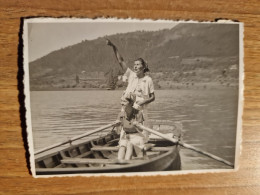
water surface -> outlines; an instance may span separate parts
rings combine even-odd
[[[236,129],[237,101],[237,90],[233,89],[226,89],[212,90],[208,89],[194,90],[191,89],[187,90],[160,90],[156,91],[156,100],[149,105],[149,118],[159,120],[169,120],[183,123],[183,141],[190,144],[234,163],[235,151]],[[115,120],[120,110],[120,104],[119,102],[122,92],[118,90],[113,91],[97,90],[88,90],[84,91],[31,91],[31,101],[32,123],[34,148],[37,150],[78,135],[111,122]],[[229,168],[228,166],[192,151],[185,149],[181,149],[182,167],[183,170],[204,169]]]

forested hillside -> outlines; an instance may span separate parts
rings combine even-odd
[[[34,61],[29,64],[31,89],[36,90],[47,88],[101,88],[110,87],[107,85],[122,86],[122,83],[117,82],[117,76],[122,74],[111,48],[106,45],[106,38],[110,39],[118,48],[127,63],[132,66],[134,60],[140,57],[144,58],[148,63],[151,71],[151,75],[154,79],[157,87],[166,87],[171,84],[163,84],[162,80],[179,83],[189,82],[193,83],[208,82],[220,82],[232,83],[237,82],[239,46],[238,48],[239,30],[238,25],[234,24],[211,24],[207,23],[201,24],[191,23],[189,24],[179,24],[171,29],[160,30],[155,32],[140,31],[103,37],[93,40],[84,40],[80,43],[55,51],[41,58]]]

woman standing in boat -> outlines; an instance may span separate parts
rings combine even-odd
[[[133,102],[131,106],[139,113],[138,119],[136,118],[139,122],[143,121],[144,125],[148,125],[147,109],[147,105],[155,100],[154,87],[151,77],[150,77],[144,73],[149,72],[148,66],[145,61],[141,58],[136,59],[134,62],[133,71],[129,68],[123,58],[118,51],[117,47],[109,40],[107,38],[107,45],[112,47],[120,66],[125,73],[123,79],[128,81],[128,85],[122,97],[121,96],[122,113],[126,113],[129,112],[129,103]],[[134,149],[137,154],[139,149],[141,152],[144,148],[144,144],[148,139],[148,132],[141,132],[137,129],[126,131],[126,128],[123,127],[124,131],[121,131],[120,138],[119,146],[120,146],[118,154],[118,159],[123,159],[128,160],[132,157]],[[130,108],[130,112],[132,111]]]

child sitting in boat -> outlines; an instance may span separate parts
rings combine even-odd
[[[150,77],[144,73],[149,72],[148,66],[144,60],[141,57],[134,61],[134,66],[132,70],[127,66],[123,58],[119,53],[117,48],[109,39],[106,44],[112,47],[120,66],[125,73],[123,77],[128,81],[128,85],[121,99],[122,110],[120,111],[126,116],[130,109],[135,113],[135,117],[127,120],[133,128],[131,133],[127,127],[127,122],[123,123],[123,131],[121,131],[119,145],[118,159],[122,159],[129,160],[132,156],[135,147],[135,153],[138,153],[137,149],[143,150],[145,142],[148,140],[148,133],[145,131],[142,132],[134,127],[132,124],[134,120],[142,123],[147,126],[148,124],[147,109],[147,105],[155,100],[154,89],[153,83],[151,77]]]

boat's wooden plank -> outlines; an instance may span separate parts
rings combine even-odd
[[[62,163],[67,164],[85,164],[92,163],[105,164],[109,164],[113,163],[112,164],[116,163],[116,160],[114,159],[98,159],[82,158],[84,159],[80,158],[67,158],[69,159],[65,159],[61,160]]]
[[[152,140],[150,139],[155,140],[165,140],[159,136],[152,134],[150,135],[149,136],[149,140]],[[167,135],[168,137],[172,137],[175,135],[172,133],[168,133],[164,134]]]
[[[123,167],[122,166],[121,164],[106,164],[105,166],[106,168],[110,168],[117,169],[115,168],[119,169]]]
[[[160,152],[166,151],[164,152],[166,152],[171,150],[175,147],[155,147],[151,148],[151,151]]]
[[[115,147],[103,146],[95,146],[91,148],[91,151],[115,151],[115,152],[119,150],[119,147]]]
[[[88,151],[86,152],[81,154],[75,157],[78,158],[82,158],[87,156],[93,153],[91,152],[93,151]]]
[[[55,167],[53,168],[65,168],[67,166],[63,164],[60,164]]]
[[[115,152],[119,150],[119,148],[117,147],[111,147],[105,146],[107,147],[103,146],[95,146],[90,149],[93,151],[113,151]],[[151,151],[168,151],[172,149],[172,147],[153,147],[152,146]]]
[[[61,160],[62,163],[67,164],[122,164],[139,163],[146,162],[146,160],[136,160],[120,161],[117,159],[98,159],[82,158],[67,158],[69,159],[65,159]]]
[[[147,151],[146,154],[148,156],[155,155],[157,156],[161,153],[159,151]]]
[[[35,155],[36,162],[38,162],[45,159],[50,158],[53,156],[58,155],[59,154],[58,150],[57,152],[54,152],[40,156],[39,155]]]

